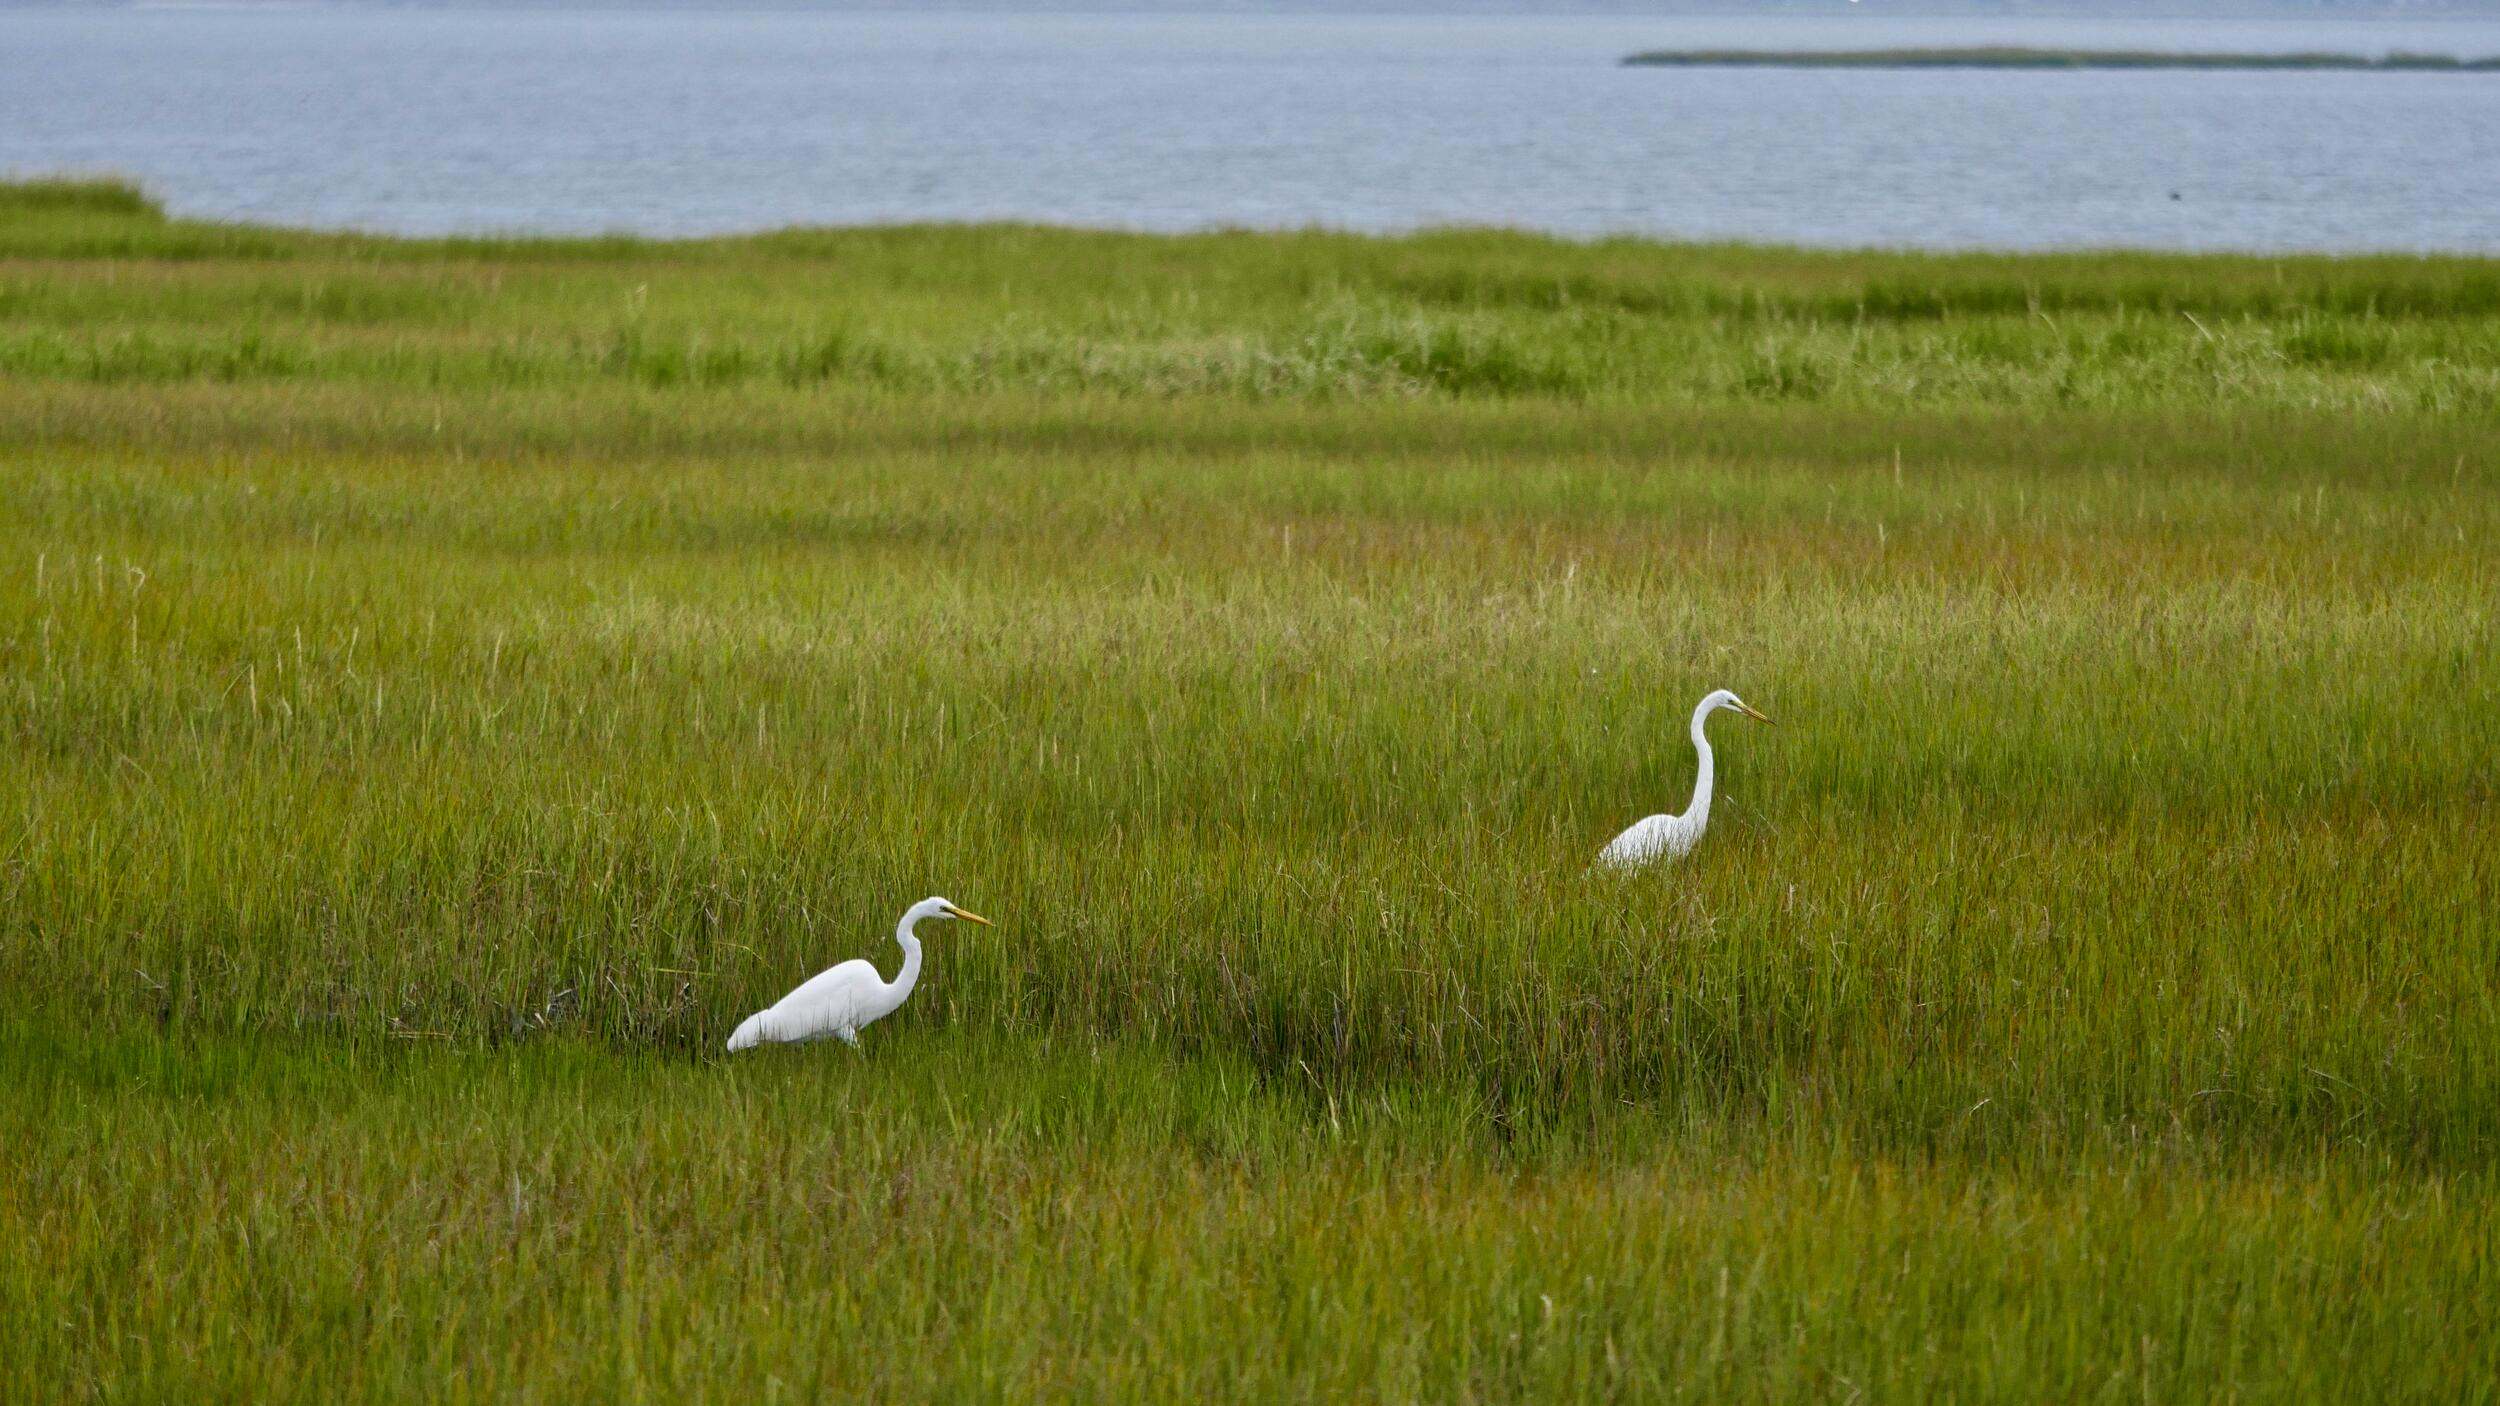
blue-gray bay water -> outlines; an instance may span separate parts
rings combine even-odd
[[[1990,43],[2500,55],[2500,22],[1951,20],[1892,18],[1868,13],[1771,20],[1573,16],[485,11],[333,8],[0,10],[0,173],[98,172],[132,176],[183,214],[413,233],[497,231],[705,233],[798,224],[1009,219],[1148,229],[1315,225],[1383,231],[1452,223],[1853,246],[2500,250],[2500,75],[2313,72],[1935,72],[1624,69],[1628,51],[1693,46],[1847,47]]]

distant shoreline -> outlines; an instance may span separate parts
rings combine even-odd
[[[1751,67],[1901,69],[2376,71],[2419,72],[2500,72],[2500,56],[2469,60],[2452,56],[2400,52],[2378,57],[2331,53],[2188,53],[2155,51],[2064,49],[1992,46],[1957,48],[1905,48],[1858,50],[1754,50],[1720,49],[1648,51],[1629,55],[1621,62],[1633,67]]]

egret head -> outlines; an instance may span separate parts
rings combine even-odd
[[[915,922],[927,919],[962,919],[989,926],[990,921],[941,897],[930,897],[912,906],[906,916],[907,921]]]
[[[1702,709],[1704,713],[1721,709],[1732,710],[1758,721],[1769,723],[1771,719],[1747,704],[1733,692],[1725,689],[1718,689],[1703,700]]]

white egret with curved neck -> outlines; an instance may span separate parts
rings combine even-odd
[[[1620,869],[1636,869],[1662,858],[1679,857],[1691,850],[1707,828],[1714,787],[1714,756],[1704,725],[1712,712],[1725,708],[1766,723],[1772,721],[1731,692],[1722,688],[1707,695],[1693,711],[1689,733],[1698,755],[1698,769],[1692,800],[1682,815],[1652,815],[1633,824],[1601,850],[1598,863]]]
[[[914,930],[921,921],[960,919],[988,925],[989,921],[942,898],[933,896],[909,907],[894,933],[906,956],[895,981],[885,982],[872,962],[862,959],[847,960],[811,978],[770,1007],[745,1019],[731,1036],[726,1047],[733,1053],[765,1043],[805,1042],[833,1036],[856,1046],[858,1030],[898,1009],[915,988],[922,965],[922,946]]]

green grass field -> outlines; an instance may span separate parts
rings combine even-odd
[[[1001,227],[802,232],[694,243],[389,240],[181,222],[118,186],[0,187],[0,1398],[16,1401],[1556,1400],[2489,1400],[2500,1394],[2500,265],[2474,260],[1927,256],[1555,241],[1507,233],[1122,235]],[[920,992],[863,1043],[720,1055],[735,1021],[840,958],[894,960],[894,915],[935,892],[999,920],[936,930]],[[1710,687],[1735,687],[1778,725],[1719,717],[1720,807],[1695,856],[1632,879],[1587,872],[1598,844],[1690,788],[1686,715]]]

